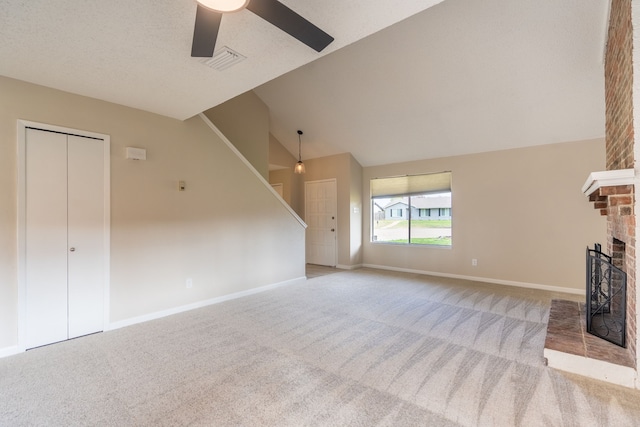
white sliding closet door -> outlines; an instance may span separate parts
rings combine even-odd
[[[26,316],[27,348],[67,339],[67,140],[66,135],[28,129],[27,133],[26,156],[26,284],[27,311]]]
[[[69,135],[68,140],[68,246],[74,252],[68,252],[68,327],[69,339],[103,330],[104,260],[104,159],[103,141]]]
[[[95,139],[33,129],[26,129],[25,167],[26,289],[26,348],[31,348],[103,330],[104,308],[104,166],[104,141]]]

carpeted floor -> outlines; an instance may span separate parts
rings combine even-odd
[[[301,285],[293,285],[146,323],[33,350],[0,360],[0,426],[42,425],[65,426],[193,425],[212,426],[551,426],[640,426],[640,392],[566,375],[545,367],[542,355],[550,300],[555,294],[400,273],[363,269],[316,277]]]

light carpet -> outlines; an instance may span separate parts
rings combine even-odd
[[[545,366],[542,357],[551,293],[416,275],[362,269],[313,278],[301,285],[292,285],[134,326],[52,345],[0,360],[0,425],[5,426],[122,426],[137,425],[274,426],[640,426],[640,396],[639,392],[561,373]]]

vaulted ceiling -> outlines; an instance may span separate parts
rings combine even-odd
[[[603,57],[609,2],[605,0],[583,1],[577,0],[405,0],[397,3],[381,0],[281,0],[285,4],[333,36],[336,40],[319,54],[246,10],[223,16],[217,46],[228,46],[248,58],[224,71],[213,70],[190,56],[196,0],[82,1],[0,0],[0,75],[15,78],[184,120],[253,88],[270,109],[272,134],[297,156],[297,129],[303,129],[303,157],[317,157],[349,151],[363,166],[600,137],[604,136],[604,98]]]

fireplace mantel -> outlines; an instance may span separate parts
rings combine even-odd
[[[582,192],[588,197],[602,187],[609,187],[629,185],[633,185],[634,183],[635,174],[634,169],[621,169],[619,170],[614,170],[594,172],[590,174],[582,188]]]

